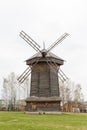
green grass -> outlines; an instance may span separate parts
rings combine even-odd
[[[73,113],[75,114],[71,113],[68,113],[56,115],[33,115],[25,114],[22,112],[0,112],[0,130],[87,130],[87,115],[85,112],[84,114],[78,113],[79,114]]]

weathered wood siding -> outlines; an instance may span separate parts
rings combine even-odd
[[[27,102],[26,109],[25,107],[26,111],[60,111],[60,102],[56,101],[52,102]]]
[[[58,77],[58,73],[57,68],[53,69],[53,67],[51,67],[45,62],[43,63],[39,63],[32,68],[31,77],[31,85],[30,96],[45,97],[55,96],[59,96],[59,92]]]

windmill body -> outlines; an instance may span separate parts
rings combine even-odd
[[[31,68],[32,66],[31,75],[31,85],[30,96],[44,97],[59,96],[58,75],[58,70],[61,64],[62,66],[64,61],[60,58],[54,55],[54,54],[50,52],[45,56],[47,57],[41,57],[43,56],[39,53],[41,52],[38,53],[31,58],[27,60],[26,59],[26,63],[28,66],[29,64]],[[57,66],[53,66],[52,61],[56,63]],[[38,61],[38,62],[34,67],[33,65]],[[50,62],[51,64],[51,65],[49,64]]]
[[[31,68],[31,77],[30,94],[30,98],[29,96],[26,100],[26,111],[60,111],[60,102],[61,100],[59,92],[59,77],[58,75],[60,66],[63,65],[64,61],[64,60],[49,51],[53,48],[53,47],[65,38],[67,34],[64,35],[55,42],[51,47],[46,50],[47,49],[39,50],[39,49],[36,45],[37,43],[33,40],[25,33],[22,30],[21,36],[24,40],[30,44],[34,44],[33,45],[32,47],[37,51],[38,51],[35,55],[30,58],[26,60],[26,64]],[[24,77],[23,75],[23,77],[22,80]]]

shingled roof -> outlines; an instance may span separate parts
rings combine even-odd
[[[30,58],[26,60],[26,64],[29,65],[36,63],[38,60],[39,63],[44,62],[54,62],[59,65],[63,65],[64,62],[65,61],[51,52],[47,52],[47,51],[48,50],[44,49],[42,50],[40,51],[42,52],[39,52],[34,55]]]
[[[44,49],[40,52],[39,52],[34,55],[28,59],[26,61],[30,60],[34,58],[38,58],[42,57],[42,56],[41,52],[47,52],[47,51],[48,50]],[[47,53],[46,58],[52,57],[53,58],[54,58],[64,61],[63,59],[57,56],[51,52],[49,52]]]

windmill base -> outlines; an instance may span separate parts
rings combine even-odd
[[[42,112],[47,111],[60,111],[60,106],[61,98],[59,97],[30,97],[26,99],[26,105],[25,110],[31,112],[35,112],[44,111]]]

